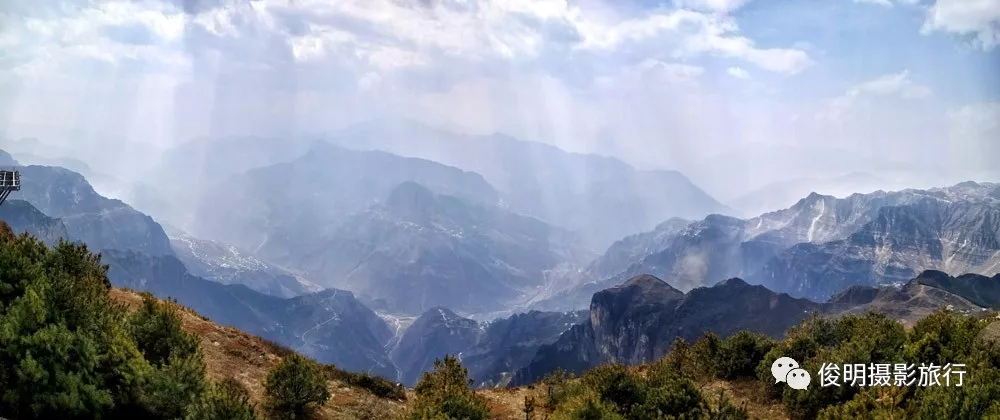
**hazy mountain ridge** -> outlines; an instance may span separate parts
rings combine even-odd
[[[352,215],[380,202],[400,183],[408,181],[417,182],[437,192],[454,195],[473,203],[495,204],[498,199],[495,190],[479,175],[425,160],[401,157],[382,152],[357,152],[319,142],[306,154],[289,162],[254,169],[231,177],[204,192],[197,211],[196,223],[190,231],[194,235],[233,244],[267,260],[284,265],[293,257],[321,246],[323,235],[337,229]]]
[[[25,232],[37,238],[50,246],[55,244],[62,240],[71,240],[66,226],[60,219],[49,217],[26,201],[14,199],[7,199],[0,208],[0,219],[7,223],[16,234]]]
[[[356,291],[380,310],[419,314],[432,307],[441,306],[464,312],[498,310],[516,302],[545,284],[548,271],[563,264],[584,263],[591,255],[591,251],[580,248],[575,234],[549,225],[536,219],[507,212],[499,208],[473,205],[451,196],[436,194],[424,186],[411,182],[403,182],[391,192],[385,202],[349,217],[343,225],[324,238],[316,249],[306,251],[292,263],[309,273],[311,277],[327,279],[329,285]]]
[[[855,194],[840,198],[813,193],[789,208],[772,212],[748,220],[716,215],[711,215],[669,235],[648,234],[646,245],[632,245],[637,249],[655,250],[621,272],[609,277],[584,272],[585,283],[560,293],[538,304],[537,309],[562,310],[582,307],[589,293],[622,283],[633,276],[647,273],[666,279],[681,290],[689,290],[719,278],[743,277],[754,283],[764,284],[777,290],[824,300],[833,292],[864,280],[839,281],[816,296],[796,289],[798,280],[788,280],[787,270],[779,272],[777,267],[784,265],[809,270],[826,264],[814,250],[838,247],[837,243],[860,234],[882,215],[885,208],[931,203],[961,202],[990,207],[996,205],[998,184],[966,182],[949,187],[924,190],[909,189],[893,192],[878,191],[870,194]],[[975,227],[989,230],[994,216],[991,210],[967,214],[965,228]],[[901,281],[912,277],[922,270],[940,267],[912,261],[895,278]],[[992,269],[988,263],[976,265],[957,264],[952,267],[941,267],[954,274]],[[867,252],[856,261],[875,263],[875,252]],[[989,239],[976,245],[991,247]],[[618,251],[612,247],[603,258]],[[991,262],[990,254],[978,257]],[[848,252],[831,250],[832,254]],[[889,236],[903,233],[887,232]]]
[[[520,140],[505,135],[471,136],[439,130],[409,121],[390,120],[362,124],[334,134],[333,141],[348,147],[383,150],[401,155],[424,158],[478,173],[501,191],[505,203],[514,211],[583,233],[591,246],[602,248],[625,236],[651,229],[659,223],[672,217],[695,219],[714,212],[723,213],[731,211],[700,189],[681,173],[667,170],[638,170],[616,158],[589,154],[572,153],[547,144]]]
[[[0,167],[7,169],[7,168],[12,167],[20,166],[20,164],[11,154],[4,150],[0,149]]]
[[[87,243],[90,248],[95,250],[108,249],[136,250],[151,255],[173,255],[168,238],[161,226],[150,217],[136,210],[119,200],[108,199],[97,193],[82,175],[60,167],[34,166],[20,167],[22,188],[12,197],[26,201],[48,216],[61,219],[65,225],[71,238]]]
[[[786,291],[795,295],[822,300],[841,289],[854,284],[872,285],[904,282],[925,270],[935,269],[953,274],[968,273],[992,273],[1000,270],[1000,205],[928,198],[915,203],[881,208],[875,219],[845,239],[819,244],[802,244],[794,246],[766,264],[754,279],[774,289]]]
[[[192,274],[224,284],[242,284],[260,292],[279,297],[292,297],[312,292],[318,291],[320,287],[305,283],[289,272],[265,262],[234,246],[212,241],[195,238],[181,231],[165,226],[172,248],[177,256]]]
[[[868,173],[855,172],[838,176],[826,178],[820,177],[809,177],[772,183],[734,199],[725,203],[731,207],[739,211],[742,215],[750,217],[768,212],[776,208],[783,208],[791,206],[803,197],[813,192],[840,197],[845,197],[857,193],[865,194],[880,190],[896,190],[903,189],[902,183],[887,180]]]

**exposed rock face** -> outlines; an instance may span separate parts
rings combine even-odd
[[[649,273],[664,279],[683,292],[724,278],[740,277],[792,295],[824,300],[833,293],[852,284],[877,284],[906,281],[925,269],[939,269],[955,274],[969,272],[990,273],[1000,268],[996,245],[1000,203],[993,195],[1000,185],[969,182],[946,188],[856,194],[843,198],[811,194],[791,207],[746,220],[714,215],[675,231],[666,228],[664,235],[653,232],[632,237],[628,243],[614,246],[582,275],[581,285],[559,292],[534,307],[557,310],[581,307],[590,293],[619,284],[638,274]],[[622,249],[645,249],[648,255],[628,258],[635,262],[619,273],[606,277],[606,261],[621,261]]]
[[[944,306],[965,313],[977,313],[1000,306],[1000,274],[992,277],[970,274],[954,277],[938,271],[927,271],[901,286],[872,287],[856,285],[840,291],[830,301],[821,304],[773,292],[762,286],[752,286],[737,277],[725,280],[711,287],[701,287],[684,294],[651,275],[639,275],[621,285],[595,294],[592,301],[589,319],[562,334],[556,342],[540,347],[534,358],[514,375],[513,384],[531,383],[559,368],[578,374],[597,365],[612,362],[631,364],[649,363],[663,356],[677,336],[692,342],[709,330],[723,338],[742,329],[778,338],[813,312],[833,317],[845,314],[861,314],[871,311],[883,312],[905,324],[911,324]]]
[[[8,199],[0,208],[0,219],[7,223],[16,234],[25,232],[36,237],[49,245],[55,245],[60,239],[69,240],[68,230],[61,220],[47,216],[29,203],[25,201],[13,199]]]
[[[396,370],[385,354],[384,346],[393,335],[388,326],[372,311],[356,300],[350,292],[334,289],[289,299],[283,299],[262,294],[242,285],[225,285],[190,275],[179,260],[172,256],[152,257],[130,251],[105,251],[103,260],[110,265],[109,276],[115,286],[148,291],[163,299],[171,297],[221,325],[229,325],[290,347],[321,362],[330,363],[351,371],[367,371],[387,377],[395,377]]]
[[[417,319],[406,331],[397,344],[390,352],[390,356],[401,372],[400,382],[412,386],[418,381],[422,373],[432,369],[434,361],[448,354],[456,355],[469,370],[476,386],[494,386],[506,384],[513,372],[527,364],[540,346],[554,342],[562,333],[585,318],[585,312],[569,313],[558,313],[533,311],[490,322],[478,322],[461,317],[444,308],[432,308]]]
[[[592,254],[581,248],[575,235],[536,219],[518,215],[495,208],[474,206],[454,197],[435,194],[417,183],[403,183],[393,190],[386,202],[350,217],[347,222],[326,237],[320,246],[309,250],[294,260],[293,266],[303,269],[313,278],[326,279],[328,285],[354,291],[373,307],[380,311],[417,315],[437,305],[466,313],[494,311],[506,308],[546,282],[549,271],[569,262],[582,262]]]
[[[778,337],[789,327],[798,323],[811,313],[823,310],[821,305],[802,299],[794,299],[785,294],[774,293],[761,286],[752,286],[737,278],[726,280],[714,286],[698,288],[685,294],[652,275],[639,275],[618,286],[595,294],[592,300],[589,320],[565,333],[553,344],[541,347],[532,361],[515,375],[514,384],[531,383],[557,368],[561,368],[577,373],[602,363],[615,362],[630,364],[646,363],[657,359],[666,353],[677,336],[694,341],[706,331],[712,331],[724,337],[743,329]]]
[[[111,249],[132,250],[156,256],[173,254],[169,241],[161,226],[148,216],[137,211],[120,201],[106,198],[98,194],[80,174],[59,167],[28,166],[20,168],[22,188],[17,197],[26,201],[48,216],[61,219],[71,239],[84,242],[93,250]]]
[[[437,307],[431,309],[416,320],[406,331],[395,348],[390,353],[391,360],[398,366],[401,373],[399,380],[410,387],[418,381],[422,373],[433,369],[433,364],[436,359],[443,359],[447,354],[461,356],[462,352],[474,346],[482,332],[481,325],[475,321],[458,316],[446,308]]]
[[[1000,270],[1000,207],[992,204],[963,201],[952,202],[934,198],[927,198],[910,204],[880,208],[876,217],[846,238],[821,244],[800,244],[792,247],[767,263],[753,279],[773,289],[816,300],[824,300],[835,292],[854,284],[874,285],[906,282],[924,270],[934,269],[952,273],[994,273]]]

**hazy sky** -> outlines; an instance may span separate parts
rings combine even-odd
[[[472,133],[503,132],[526,139],[549,142],[570,150],[610,153],[635,161],[673,166],[749,144],[774,143],[837,147],[914,161],[943,160],[957,166],[985,166],[1000,160],[1000,0],[785,0],[569,1],[547,0],[186,0],[150,1],[3,0],[0,23],[0,127],[8,138],[36,137],[48,142],[72,142],[98,148],[115,138],[164,145],[196,138],[236,134],[284,135],[300,132],[321,132],[375,117],[400,116]]]

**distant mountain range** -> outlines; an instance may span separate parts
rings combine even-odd
[[[718,279],[737,277],[800,297],[823,301],[836,291],[854,284],[880,284],[905,281],[923,270],[938,269],[957,274],[969,272],[988,273],[1000,270],[1000,218],[996,215],[1000,208],[1000,184],[968,182],[945,188],[854,194],[843,199],[813,193],[791,207],[746,220],[716,215],[686,225],[679,219],[662,225],[656,230],[624,239],[613,245],[581,275],[580,284],[535,303],[534,308],[548,310],[570,310],[585,307],[591,293],[619,284],[636,275],[651,274],[663,278],[682,291],[711,284]]]
[[[498,208],[472,205],[452,196],[434,194],[431,190],[412,182],[404,182],[392,190],[385,202],[351,216],[340,227],[325,235],[316,249],[304,249],[290,264],[307,272],[313,278],[328,280],[325,284],[356,291],[379,310],[416,315],[436,306],[445,306],[465,312],[484,312],[504,309],[545,284],[550,270],[558,270],[562,266],[580,266],[593,257],[592,252],[580,246],[576,235],[532,218],[513,214]]]
[[[621,238],[596,259],[579,233],[518,212],[480,175],[424,160],[376,152],[354,151],[318,142],[303,157],[233,175],[203,192],[196,228],[210,236],[167,228],[125,203],[100,196],[80,174],[58,167],[20,166],[24,188],[0,208],[1,219],[50,243],[65,239],[84,242],[102,254],[115,286],[149,291],[162,298],[171,297],[222,324],[234,326],[349,370],[368,371],[411,384],[444,353],[458,354],[481,387],[530,382],[560,366],[575,372],[608,361],[643,364],[663,354],[676,336],[693,339],[709,329],[722,336],[743,328],[777,336],[813,311],[832,316],[875,309],[905,320],[945,305],[967,312],[1000,307],[1000,277],[954,274],[1000,272],[1000,185],[969,182],[945,188],[854,194],[842,199],[813,193],[788,208],[745,220],[716,214],[686,219],[669,217],[648,231]],[[482,322],[462,316],[505,311],[522,313]],[[417,316],[405,330],[391,315]]]
[[[382,201],[401,183],[409,181],[420,183],[436,192],[455,196],[474,204],[496,205],[498,198],[496,191],[479,175],[425,160],[401,157],[382,152],[357,152],[319,142],[305,155],[289,162],[255,169],[231,177],[203,191],[197,205],[196,219],[189,232],[199,237],[217,240],[235,245],[267,260],[283,265],[306,253],[322,246],[326,234],[340,227],[350,216]]]
[[[854,172],[832,177],[809,177],[789,180],[772,183],[731,200],[727,200],[726,204],[744,216],[753,217],[776,209],[791,206],[802,198],[814,192],[825,195],[844,197],[857,193],[869,193],[879,190],[896,190],[904,188],[902,183],[884,179],[868,173]]]
[[[169,240],[162,227],[150,217],[137,211],[128,205],[118,200],[109,199],[97,194],[82,175],[60,167],[36,166],[24,166],[18,168],[21,174],[22,189],[12,198],[27,201],[47,216],[61,219],[72,239],[85,242],[93,250],[110,249],[133,250],[156,256],[173,254]]]
[[[651,229],[662,221],[674,217],[695,219],[713,213],[731,213],[730,209],[716,201],[679,172],[662,170],[650,171],[637,170],[619,159],[597,155],[570,153],[546,144],[519,140],[505,135],[469,136],[435,129],[412,121],[398,120],[381,120],[356,126],[332,135],[331,140],[348,148],[383,150],[400,155],[427,159],[480,174],[501,193],[504,202],[512,211],[539,218],[552,224],[580,232],[590,246],[600,249],[625,236]]]

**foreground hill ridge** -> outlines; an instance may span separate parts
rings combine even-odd
[[[465,384],[466,370],[453,371],[463,388],[443,388],[446,397],[469,394],[474,398],[464,404],[476,404],[482,411],[473,418],[522,419],[523,413],[518,410],[527,405],[553,414],[553,418],[573,418],[591,410],[587,406],[576,406],[573,400],[553,399],[551,386],[562,387],[572,395],[588,399],[586,389],[594,391],[600,400],[597,402],[607,413],[636,419],[655,418],[641,412],[687,413],[694,418],[781,418],[783,412],[792,418],[815,418],[816,414],[838,404],[849,404],[851,394],[816,404],[781,395],[766,387],[771,386],[768,367],[783,347],[801,348],[791,344],[802,331],[829,322],[834,329],[844,329],[848,340],[861,340],[847,348],[858,350],[858,344],[873,351],[884,351],[886,344],[870,342],[874,332],[889,333],[887,340],[905,340],[907,346],[923,345],[936,336],[921,337],[933,328],[912,329],[905,333],[902,326],[889,318],[871,313],[842,322],[813,317],[794,324],[798,329],[786,334],[785,342],[767,338],[771,333],[755,334],[747,332],[747,327],[733,333],[720,333],[719,353],[686,353],[686,343],[679,333],[661,354],[642,360],[648,349],[642,339],[632,340],[636,333],[648,336],[641,328],[628,327],[615,332],[605,327],[623,321],[636,326],[636,321],[648,327],[664,327],[664,319],[655,315],[713,317],[739,312],[740,307],[759,308],[762,301],[786,318],[783,308],[800,309],[797,304],[821,305],[751,285],[734,277],[711,287],[700,287],[685,294],[654,276],[638,276],[616,287],[594,295],[590,320],[590,335],[597,338],[597,356],[604,355],[610,348],[621,356],[605,362],[595,358],[591,366],[582,366],[580,380],[561,380],[545,374],[547,383],[525,382],[525,387],[470,391]],[[180,314],[180,328],[195,337],[204,361],[205,375],[213,381],[234,379],[247,389],[251,401],[262,402],[263,378],[285,361],[294,360],[295,351],[230,327],[224,327],[190,309]],[[984,376],[970,376],[970,388],[948,392],[976,392],[980,394],[952,399],[945,407],[955,406],[958,409],[982,400],[992,405],[971,409],[1000,414],[1000,388],[982,388],[1000,378],[1000,346],[995,354],[989,344],[999,335],[984,307],[971,314],[978,318],[952,311],[939,311],[919,321],[933,323],[947,321],[942,328],[959,329],[942,337],[967,337],[968,342],[930,342],[928,349],[952,348],[951,358],[977,365]],[[426,404],[437,404],[421,387],[388,398],[370,381],[357,381],[357,378],[328,366],[322,367],[324,387],[333,395],[316,408],[320,418],[391,418],[409,412],[409,418],[427,418],[412,410],[428,409]],[[42,263],[52,270],[76,270],[85,275],[69,278],[80,285],[102,289],[113,301],[124,303],[131,311],[149,311],[148,299],[130,290],[109,288],[101,258],[62,243],[49,252],[60,259],[41,258]],[[988,278],[979,275],[949,276],[928,270],[903,287],[941,287],[936,290],[982,300],[992,300],[1000,275]],[[8,225],[0,223],[0,253],[15,271],[26,259],[17,253],[31,246],[31,237],[15,238]],[[10,300],[11,296],[3,295],[5,305],[0,307],[0,321],[19,328],[35,328],[17,318],[23,311],[4,310],[8,308],[21,308],[31,299]],[[456,323],[471,325],[444,308],[434,308],[432,316],[451,328]],[[435,363],[435,375],[461,365],[461,361],[445,356],[443,364]],[[2,272],[5,290],[17,292],[23,286],[13,282],[9,272]],[[708,399],[706,392],[728,390],[730,401]],[[687,396],[679,399],[653,400],[651,397],[679,392]],[[896,410],[919,410],[923,405],[915,403],[887,408]],[[621,389],[636,393],[631,400],[616,399]],[[5,353],[18,347],[0,348],[0,357],[22,357],[23,355]],[[815,359],[802,357],[811,371]],[[896,341],[889,348],[901,349],[905,341]],[[6,376],[3,380],[24,380],[22,376]],[[436,410],[453,409],[442,401]],[[33,282],[48,282],[44,273]],[[629,370],[620,364],[643,365]],[[691,381],[708,381],[695,388]],[[759,324],[760,320],[744,320],[747,324]],[[321,298],[337,297],[337,291]],[[63,299],[64,295],[53,295],[50,299]],[[702,333],[714,330],[691,328]],[[94,276],[88,270],[101,268]],[[767,378],[766,382],[756,381],[755,377]],[[745,339],[755,343],[746,348]],[[760,400],[760,391],[769,396]]]
[[[182,320],[184,329],[197,335],[206,357],[207,376],[215,381],[233,377],[249,390],[252,402],[259,404],[263,401],[263,381],[269,369],[277,365],[291,350],[235,328],[220,326],[189,308],[183,314]],[[333,397],[318,410],[316,418],[325,419],[399,418],[410,407],[415,394],[412,388],[406,390],[407,401],[400,401],[374,396],[367,390],[339,380],[329,380],[326,385],[331,389]],[[704,393],[721,392],[729,396],[730,403],[747,411],[746,418],[761,419],[788,419],[787,409],[781,402],[767,399],[761,400],[753,385],[745,380],[716,380],[701,384]],[[474,391],[487,401],[491,419],[525,419],[523,412],[525,397],[544,402],[546,386],[540,382],[505,388],[487,388]],[[111,298],[135,308],[142,303],[139,293],[128,289],[111,289]],[[670,286],[652,276],[638,276],[621,288]],[[912,281],[916,284],[929,278],[943,279],[941,272],[928,271]],[[725,281],[739,287],[746,285],[741,279],[736,278]],[[635,365],[636,372],[644,372],[653,365]],[[1000,337],[1000,328],[989,328],[990,334]],[[455,315],[444,312],[439,316],[448,317]],[[1000,274],[993,279],[1000,281]]]

